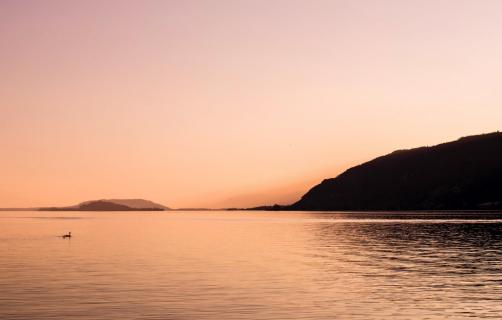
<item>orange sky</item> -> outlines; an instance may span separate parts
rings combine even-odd
[[[502,71],[502,1],[403,1],[239,0],[187,1],[0,1],[0,203],[1,207],[65,205],[88,199],[142,197],[174,207],[248,206],[291,202],[323,178],[332,177],[352,165],[397,149],[434,144],[467,135],[499,130],[502,117],[502,91],[500,87]]]

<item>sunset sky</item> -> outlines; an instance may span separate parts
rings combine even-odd
[[[292,202],[320,180],[335,176],[349,167],[394,150],[444,142],[463,136],[501,130],[502,118],[502,1],[423,0],[409,1],[234,0],[190,1],[14,1],[0,1],[0,207],[70,205],[84,200],[104,198],[146,198],[173,207],[210,207],[243,206]]]

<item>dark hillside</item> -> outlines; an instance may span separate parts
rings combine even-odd
[[[292,205],[289,209],[300,210],[457,210],[502,209],[502,133],[495,133],[466,137],[453,142],[441,144],[433,147],[423,147],[415,149],[397,151],[352,168],[335,178],[325,180],[305,194],[300,201]]]

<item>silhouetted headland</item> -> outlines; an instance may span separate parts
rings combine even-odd
[[[290,206],[261,207],[267,210],[414,210],[502,210],[502,132],[465,137],[456,141],[428,147],[397,151],[349,169],[335,178],[327,179],[307,192],[299,201]]]
[[[75,206],[63,207],[51,207],[39,208],[39,210],[44,211],[158,211],[171,210],[167,207],[162,205],[148,200],[140,199],[105,199],[101,200],[97,200],[87,201],[79,204]]]

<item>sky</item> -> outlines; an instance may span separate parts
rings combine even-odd
[[[334,177],[349,167],[395,150],[442,143],[463,136],[500,130],[502,121],[502,1],[428,0],[333,1],[264,0],[162,1],[90,0],[86,1],[4,0],[0,4],[0,207],[71,205],[85,200],[107,198],[145,198],[173,207],[238,207],[294,202],[311,187],[326,178]]]

